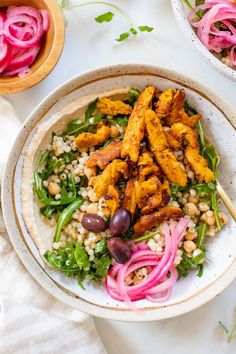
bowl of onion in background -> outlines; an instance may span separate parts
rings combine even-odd
[[[8,94],[23,91],[35,85],[41,81],[53,70],[59,59],[63,49],[65,28],[63,15],[59,6],[56,0],[1,0],[0,9],[0,94]]]
[[[224,75],[236,81],[236,41],[235,37],[236,29],[234,24],[236,23],[236,4],[235,0],[215,0],[211,1],[207,0],[171,0],[174,13],[178,24],[184,35],[208,62]]]

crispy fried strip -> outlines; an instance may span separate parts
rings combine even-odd
[[[90,156],[85,166],[90,168],[95,166],[99,166],[99,168],[104,169],[110,161],[120,157],[121,153],[122,142],[120,141],[112,141],[111,143],[104,148],[100,150],[96,151],[92,154]]]
[[[199,151],[198,136],[196,131],[182,123],[175,123],[171,128],[168,134],[181,143],[184,141],[188,144],[185,150],[185,157],[197,177],[198,181],[201,182],[206,181],[204,182],[208,183],[213,180],[214,174],[208,167],[206,160],[200,155],[199,156]]]
[[[173,103],[169,113],[167,117],[166,116],[166,121],[168,125],[172,126],[174,123],[181,122],[191,127],[194,127],[197,122],[201,119],[201,115],[197,114],[191,117],[185,112],[184,107],[184,102],[185,94],[183,90],[177,90],[174,96]]]
[[[129,156],[132,162],[137,162],[139,154],[140,143],[143,138],[144,134],[144,130],[145,124],[144,120],[145,116],[145,111],[150,107],[155,90],[155,86],[149,86],[139,96],[137,101],[134,106],[133,110],[130,116],[127,128],[124,136],[121,155],[123,158]]]
[[[111,131],[110,127],[106,126],[101,126],[103,127],[98,128],[97,132],[93,134],[88,132],[82,133],[77,136],[75,140],[78,147],[78,148],[83,149],[87,149],[93,147],[102,143],[110,136]]]
[[[114,159],[109,165],[108,164],[102,173],[103,174],[99,175],[95,182],[94,189],[94,191],[99,198],[103,196],[107,193],[109,184],[110,185],[116,185],[122,173],[127,179],[128,175],[128,167],[127,163],[118,159]]]
[[[135,235],[136,237],[142,235],[143,235],[146,230],[150,230],[155,226],[157,226],[163,222],[172,218],[174,219],[178,218],[182,215],[183,211],[183,210],[177,207],[173,206],[166,206],[159,210],[147,215],[142,216],[138,222],[134,225],[134,229]]]
[[[119,114],[123,115],[127,115],[131,114],[132,110],[132,108],[130,105],[126,104],[120,100],[114,100],[114,101],[108,98],[104,97],[103,96],[97,103],[97,107],[100,111],[102,114],[106,115],[115,116]]]
[[[139,157],[138,163],[139,169],[139,179],[140,181],[144,181],[146,176],[151,175],[157,175],[159,171],[160,171],[158,167],[153,161],[153,159],[150,153],[145,152],[140,156]]]
[[[185,157],[189,164],[191,168],[194,172],[199,182],[203,182],[204,181],[207,183],[211,182],[214,178],[214,173],[209,169],[206,161],[205,158],[200,155],[199,154],[198,150],[195,149],[190,146],[187,146],[185,150]]]
[[[152,212],[161,206],[162,207],[166,206],[169,202],[171,197],[171,194],[169,182],[166,179],[158,188],[156,192],[148,198],[147,202],[143,209],[141,211],[142,214],[148,214]]]
[[[159,97],[159,98],[156,104],[155,105],[157,114],[160,119],[165,118],[169,113],[171,107],[173,103],[175,93],[174,89],[168,89],[164,91],[163,91]]]
[[[124,195],[124,198],[122,202],[122,208],[128,209],[131,212],[132,216],[135,212],[136,208],[136,201],[135,194],[134,189],[135,191],[135,184],[134,186],[135,180],[136,179],[130,179],[127,184]]]
[[[107,207],[110,211],[111,213],[111,217],[115,212],[116,210],[119,206],[119,194],[117,190],[113,185],[109,185],[108,188],[108,193],[105,195],[104,200],[105,198],[105,203]]]
[[[186,186],[187,182],[187,176],[185,172],[182,168],[180,164],[173,153],[170,149],[162,126],[160,120],[153,110],[147,110],[145,116],[145,120],[148,137],[150,148],[156,160],[162,169],[164,173],[170,181],[181,186]]]
[[[148,180],[144,181],[135,181],[135,194],[136,202],[139,208],[142,209],[149,195],[155,192],[160,184],[160,183],[159,179],[155,176],[151,176]]]

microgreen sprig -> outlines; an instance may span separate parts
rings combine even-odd
[[[63,10],[69,10],[75,8],[87,6],[92,5],[104,5],[110,7],[121,15],[129,25],[129,30],[120,34],[118,38],[117,37],[115,41],[122,42],[126,39],[131,35],[135,36],[140,32],[149,32],[153,31],[154,28],[146,25],[142,26],[138,26],[134,25],[130,19],[122,9],[116,5],[112,3],[104,1],[91,1],[83,3],[79,3],[71,5],[65,5],[65,1],[63,0],[57,0],[59,4]],[[113,18],[115,15],[113,12],[109,11],[107,12],[102,14],[94,18],[97,23],[111,22]]]
[[[227,342],[230,343],[233,338],[236,337],[236,322],[230,331],[228,328],[221,322],[223,321],[220,321],[218,322],[220,326],[221,326],[225,333],[226,334]]]

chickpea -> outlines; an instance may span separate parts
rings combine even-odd
[[[188,231],[185,236],[185,239],[188,240],[192,241],[197,237],[197,233],[195,232]]]
[[[214,226],[210,226],[207,232],[207,236],[211,237],[215,237],[216,233],[216,230]]]
[[[190,202],[196,204],[197,204],[198,200],[198,196],[197,195],[195,196],[190,195],[188,198],[188,202]]]
[[[198,205],[198,207],[201,212],[205,212],[209,210],[210,210],[210,208],[208,204],[204,202],[200,202]]]
[[[184,209],[187,215],[191,216],[195,215],[198,215],[200,213],[197,207],[194,203],[189,202],[185,204]]]
[[[191,253],[197,248],[195,243],[193,241],[189,240],[185,241],[183,245],[184,249],[187,253]]]
[[[110,133],[111,137],[115,138],[115,137],[119,136],[120,133],[118,128],[116,126],[112,125],[110,128]]]
[[[94,176],[96,175],[96,167],[89,168],[85,167],[84,169],[84,173],[88,179],[89,179]]]
[[[89,205],[87,209],[87,213],[89,213],[96,214],[98,210],[97,205],[96,203],[93,203],[89,204]]]
[[[201,219],[205,221],[207,225],[208,224],[210,226],[214,225],[216,220],[215,221],[215,217],[213,211],[209,211],[211,210],[207,211],[207,212],[202,214]]]
[[[197,193],[195,189],[190,189],[190,191],[189,192],[192,197],[196,197],[197,195]]]
[[[224,225],[228,223],[228,218],[226,214],[222,212],[219,212],[219,216],[222,223]]]
[[[60,194],[61,188],[57,183],[53,182],[49,182],[48,186],[48,190],[51,195],[55,196],[59,194]]]

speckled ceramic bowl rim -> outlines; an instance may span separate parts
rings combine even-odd
[[[183,32],[185,36],[194,46],[200,53],[210,64],[214,65],[216,69],[226,76],[232,79],[236,80],[236,70],[234,70],[229,67],[222,62],[213,55],[207,49],[201,42],[198,38],[190,24],[184,10],[183,0],[171,0],[172,5],[175,17],[179,26]]]
[[[206,98],[224,114],[225,118],[229,121],[234,129],[235,116],[233,107],[205,86],[179,73],[166,69],[153,66],[138,64],[123,64],[93,70],[82,74],[68,81],[55,90],[38,105],[26,121],[21,130],[10,153],[7,163],[4,170],[2,189],[2,200],[3,214],[8,233],[16,251],[26,268],[40,285],[52,295],[64,303],[77,309],[95,316],[116,320],[140,322],[163,319],[177,316],[193,310],[212,299],[221,292],[233,281],[236,276],[236,259],[232,259],[232,263],[223,274],[203,289],[183,301],[173,304],[156,306],[145,310],[143,314],[128,311],[127,309],[109,308],[93,304],[84,300],[64,289],[52,279],[38,263],[29,249],[20,232],[20,227],[17,220],[13,194],[13,183],[15,168],[23,146],[29,133],[36,124],[40,121],[50,108],[64,96],[89,83],[107,78],[114,78],[127,75],[149,75],[171,80],[196,92]]]

